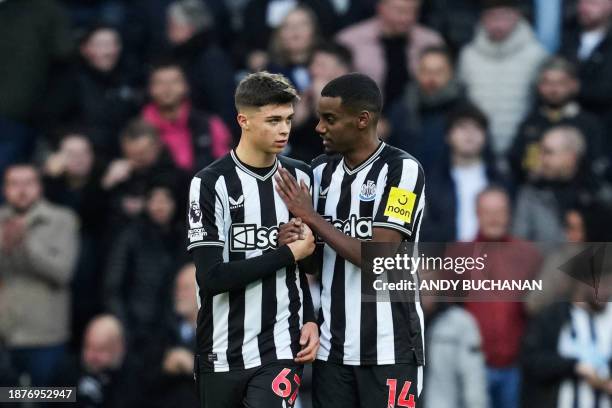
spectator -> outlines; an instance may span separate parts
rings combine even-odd
[[[53,69],[56,65],[65,63],[71,52],[72,47],[67,22],[60,7],[52,0],[7,0],[0,3],[0,53],[2,60],[0,67],[0,139],[0,174],[4,174],[5,168],[12,163],[29,160],[35,146],[36,132],[34,125],[41,101],[50,102],[41,97],[46,92]]]
[[[391,129],[388,143],[411,153],[420,161],[426,172],[439,162],[444,148],[444,143],[448,114],[465,102],[463,89],[455,78],[452,58],[445,48],[438,47],[426,48],[420,57],[418,69],[415,76],[417,83],[409,83],[402,95],[389,109],[389,120]]]
[[[233,105],[234,77],[234,71],[230,59],[218,45],[211,33],[213,26],[213,19],[205,4],[199,0],[177,0],[168,7],[167,14],[167,37],[172,49],[172,55],[179,63],[185,72],[192,94],[194,107],[220,115],[227,124],[235,124],[235,110]]]
[[[167,316],[171,299],[170,286],[181,259],[187,257],[183,252],[184,236],[183,228],[176,221],[176,203],[171,188],[158,184],[151,187],[146,199],[144,216],[130,224],[117,238],[114,242],[109,255],[104,284],[104,294],[107,310],[118,316],[128,330],[129,350],[135,352],[139,350],[156,336],[160,334],[160,317]]]
[[[108,220],[108,197],[101,185],[101,169],[94,154],[90,140],[84,134],[68,132],[63,138],[57,151],[49,156],[44,167],[44,187],[49,201],[70,208],[78,214],[81,226],[79,235],[80,249],[72,282],[72,322],[74,346],[80,348],[80,335],[84,332],[85,326],[96,314],[101,312],[101,294],[99,290],[102,270],[100,260],[106,255],[104,238]]]
[[[123,408],[139,406],[143,398],[140,386],[141,381],[135,370],[129,354],[127,350],[123,327],[118,319],[111,315],[98,315],[88,324],[84,337],[84,343],[79,358],[69,357],[64,360],[60,368],[55,374],[54,386],[76,386],[77,408]],[[64,407],[75,407],[74,403],[64,403]]]
[[[438,303],[434,296],[422,296],[421,301],[427,322],[427,328],[425,333],[426,345],[429,357],[425,369],[424,389],[421,398],[423,406],[435,408],[451,408],[460,407],[487,408],[487,390],[485,364],[482,352],[481,338],[478,327],[472,316],[459,306],[447,303]]]
[[[161,140],[169,152],[175,165],[186,172],[192,173],[204,167],[228,152],[232,145],[230,132],[220,117],[202,112],[192,106],[189,94],[189,87],[184,74],[180,66],[172,62],[165,62],[157,65],[151,71],[149,82],[149,91],[151,102],[144,107],[142,114],[143,119],[155,127],[159,132]]]
[[[553,57],[542,66],[539,73],[537,86],[539,102],[521,125],[510,152],[510,161],[515,178],[519,182],[523,182],[528,179],[533,179],[540,164],[538,147],[543,133],[550,128],[561,125],[575,126],[586,138],[586,157],[593,173],[601,173],[606,164],[606,159],[602,157],[603,128],[598,118],[583,110],[576,100],[577,93],[580,86],[575,69],[572,64],[559,57]]]
[[[194,364],[196,341],[196,328],[198,309],[196,293],[196,283],[195,266],[191,263],[183,266],[178,273],[175,281],[174,292],[174,304],[172,317],[168,323],[166,331],[159,339],[159,344],[152,348],[151,361],[155,361],[159,365],[152,369],[154,376],[148,406],[159,408],[181,406],[196,406],[198,397],[193,381]]]
[[[317,110],[317,105],[320,97],[321,91],[326,84],[333,79],[350,72],[352,65],[352,58],[350,52],[346,47],[333,43],[319,45],[314,51],[308,68],[311,81],[309,88],[302,93],[300,101],[296,105],[289,142],[290,142],[288,155],[294,158],[308,163],[316,157],[323,153],[323,147],[321,141],[313,132],[319,120]]]
[[[124,26],[122,31],[125,35],[125,39],[127,52],[139,61],[154,61],[159,55],[160,50],[167,49],[169,45],[167,35],[167,8],[177,0],[131,0],[127,12],[127,20],[131,23]],[[223,22],[223,24],[214,24],[210,28],[215,39],[217,39],[223,49],[228,49],[233,39],[233,24],[224,24],[232,18],[229,8],[231,1],[202,0],[211,13],[213,22]]]
[[[308,6],[300,5],[288,13],[274,33],[271,40],[270,61],[267,70],[273,73],[280,73],[290,79],[300,93],[309,87],[311,79],[308,72],[307,66],[311,59],[313,51],[320,41],[317,22],[315,14]]]
[[[535,79],[537,70],[547,54],[537,41],[531,28],[521,15],[515,0],[488,0],[485,4],[485,9],[482,14],[481,23],[474,40],[462,50],[459,63],[459,76],[466,86],[469,98],[487,114],[491,123],[492,143],[494,153],[499,157],[503,156],[509,148],[518,126],[527,112],[530,102],[530,93],[532,84]]]
[[[536,180],[523,186],[518,193],[515,222],[513,230],[516,235],[529,240],[553,243],[563,241],[563,215],[565,211],[579,204],[587,204],[606,199],[606,188],[599,180],[588,173],[582,164],[586,149],[584,138],[577,128],[566,126],[553,127],[545,132],[540,143],[540,167],[537,171],[538,176]]]
[[[411,75],[417,72],[419,55],[426,47],[442,45],[442,39],[437,33],[417,23],[421,0],[379,0],[377,4],[377,12],[376,16],[348,27],[340,32],[337,36],[337,41],[348,47],[352,53],[356,70],[373,78],[383,91],[384,99],[384,104],[387,108],[402,92]]]
[[[579,96],[579,101],[585,109],[599,115],[604,121],[612,109],[612,78],[609,74],[612,70],[612,39],[610,31],[610,26],[612,15],[612,0],[578,0],[578,14],[579,28],[574,33],[569,33],[563,44],[562,53],[572,61],[577,62],[581,84]]]
[[[524,332],[526,321],[526,314],[521,302],[488,301],[488,302],[466,302],[466,308],[477,321],[482,336],[487,368],[488,395],[492,407],[499,408],[519,407],[519,386],[521,381],[518,360],[521,339]],[[538,252],[531,244],[518,240],[510,235],[509,230],[511,223],[511,206],[508,194],[502,189],[491,187],[480,193],[477,202],[477,210],[479,226],[479,233],[475,243],[496,243],[487,247],[485,251],[488,256],[484,272],[487,279],[507,279],[518,280],[533,279],[540,267],[541,260]],[[509,243],[502,247],[499,243]]]
[[[605,274],[600,282],[597,299],[594,299],[593,288],[579,283],[574,290],[574,302],[556,303],[547,308],[534,319],[525,336],[522,357],[523,371],[525,376],[522,406],[526,408],[560,406],[583,408],[598,406],[603,407],[612,405],[612,340],[610,336],[612,329],[612,295],[610,291],[612,280],[609,274],[611,266],[609,260],[601,267]]]
[[[102,179],[102,188],[110,194],[110,214],[111,232],[115,232],[116,227],[123,226],[126,222],[139,216],[144,208],[146,190],[153,184],[162,182],[180,188],[188,183],[187,176],[177,169],[161,142],[158,130],[145,122],[138,119],[129,123],[121,135],[121,146],[124,156],[111,162]],[[178,195],[177,199],[179,203],[186,203],[186,197]]]
[[[243,15],[242,45],[244,49],[237,51],[244,56],[244,61],[247,69],[252,72],[258,71],[266,67],[268,60],[267,50],[274,31],[278,29],[289,12],[293,10],[300,2],[295,0],[247,0]],[[330,0],[310,0],[305,3],[315,14],[322,35],[327,38],[335,31],[337,20]]]
[[[48,198],[51,202],[68,207],[75,211],[79,216],[81,228],[81,232],[91,236],[102,234],[107,225],[105,216],[107,212],[106,197],[101,185],[101,169],[93,150],[92,144],[87,136],[78,131],[65,133],[56,152],[50,154],[46,161],[43,169],[45,190]]]
[[[94,146],[100,151],[111,157],[119,152],[116,136],[127,121],[137,113],[141,100],[141,95],[136,87],[138,72],[122,53],[123,46],[120,34],[114,27],[106,25],[97,25],[91,27],[81,40],[79,49],[81,58],[76,78],[76,105],[71,112],[72,118],[78,117],[80,122],[93,130],[88,134],[92,139]]]
[[[0,337],[5,339],[15,368],[18,372],[29,374],[33,386],[47,386],[51,375],[64,353],[66,344],[69,339],[70,300],[69,283],[71,279],[78,249],[77,218],[71,211],[51,204],[43,198],[39,172],[31,165],[12,165],[5,172],[4,195],[8,204],[0,208],[0,276],[3,282],[0,288],[0,320],[7,319],[1,326],[7,329]]]
[[[424,241],[437,242],[470,241],[476,238],[478,227],[476,207],[476,196],[490,184],[498,184],[503,181],[495,169],[488,143],[488,122],[483,113],[476,106],[466,105],[458,108],[450,115],[446,139],[447,151],[439,166],[432,170],[428,178],[428,193],[436,200],[428,200],[422,235]]]

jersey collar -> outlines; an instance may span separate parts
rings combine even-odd
[[[259,180],[264,181],[270,178],[277,171],[279,162],[277,157],[273,166],[269,172],[263,176],[256,173],[247,168],[238,158],[233,150],[231,149],[230,154],[237,167],[239,167],[242,171],[251,176]]]
[[[386,144],[381,140],[379,147],[361,164],[352,170],[348,168],[343,157],[342,161],[342,165],[344,170],[347,174],[352,175],[357,173],[369,165],[376,160],[384,148]]]

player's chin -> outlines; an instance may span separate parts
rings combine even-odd
[[[334,155],[338,153],[337,150],[330,146],[324,146],[324,153],[327,155]]]
[[[286,149],[287,145],[287,143],[275,143],[268,148],[269,153],[272,153],[277,154],[281,153]]]

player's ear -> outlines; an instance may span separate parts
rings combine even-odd
[[[368,127],[372,118],[370,112],[368,111],[361,111],[358,116],[357,125],[359,129],[364,129]]]
[[[243,113],[238,113],[237,117],[237,121],[242,130],[248,130],[249,128],[248,117]]]

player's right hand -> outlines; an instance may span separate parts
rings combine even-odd
[[[291,243],[287,244],[293,254],[294,258],[296,262],[301,260],[311,255],[314,251],[315,247],[315,243],[314,236],[312,231],[306,224],[302,224],[303,232],[303,238],[295,241]]]
[[[280,225],[279,229],[278,238],[278,246],[280,246],[291,243],[299,239],[303,239],[303,226],[302,222],[300,218],[292,218],[289,222],[284,224]]]

